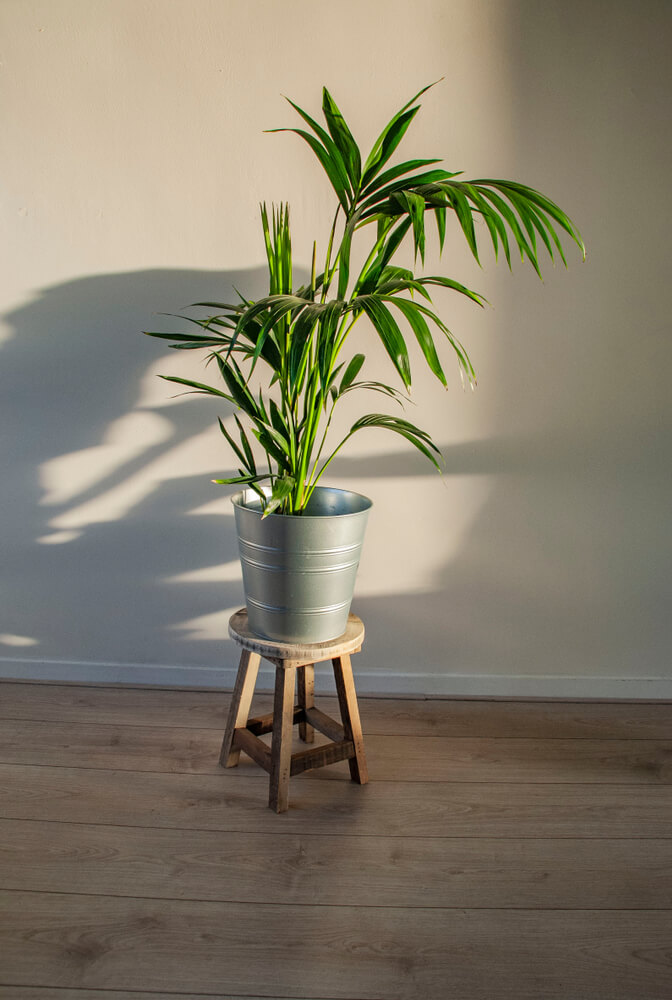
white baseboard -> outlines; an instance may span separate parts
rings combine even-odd
[[[569,699],[672,700],[672,678],[646,677],[495,675],[482,674],[464,675],[439,672],[401,673],[403,672],[355,671],[358,693],[381,696]],[[220,668],[166,665],[0,658],[0,680],[49,681],[55,683],[88,683],[171,687],[233,689],[237,667],[228,665]],[[259,690],[273,690],[273,672],[272,667],[262,661],[258,685]],[[334,691],[331,671],[316,671],[316,688],[323,693]]]

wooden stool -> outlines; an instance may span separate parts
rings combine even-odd
[[[349,654],[360,651],[364,636],[364,625],[357,616],[350,614],[346,632],[337,639],[322,643],[296,644],[264,639],[250,632],[246,608],[231,616],[228,635],[242,648],[241,657],[220,756],[220,764],[224,767],[237,766],[241,749],[270,774],[269,807],[280,813],[288,809],[289,777],[304,771],[348,759],[352,780],[364,785],[368,779],[359,712]],[[314,702],[314,664],[332,659],[342,721],[342,725],[316,708]],[[276,666],[274,706],[271,714],[248,720],[261,656]],[[313,742],[315,728],[331,739],[331,743],[292,754],[292,727],[298,723],[300,738],[307,743]],[[257,737],[269,732],[273,734],[271,748]],[[294,705],[295,676],[298,672],[298,705]]]

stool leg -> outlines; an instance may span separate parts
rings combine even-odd
[[[260,663],[260,655],[243,649],[241,655],[236,682],[233,693],[226,727],[220,755],[220,766],[225,767],[232,767],[238,764],[241,750],[232,750],[232,746],[236,729],[246,727]]]
[[[346,654],[332,660],[333,667],[345,738],[354,742],[355,756],[349,759],[351,779],[361,784],[368,783],[368,775],[361,724],[351,664],[350,656]]]
[[[289,782],[291,767],[292,743],[292,734],[294,718],[294,706],[295,668],[286,669],[278,665],[276,672],[271,755],[271,767],[269,787],[269,807],[277,813],[286,811],[289,803]]]
[[[298,681],[298,704],[304,711],[314,707],[314,664],[307,664],[297,669]],[[307,743],[314,743],[314,727],[306,721],[299,722],[299,735],[302,740]]]

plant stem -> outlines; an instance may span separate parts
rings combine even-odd
[[[313,477],[309,484],[310,491],[305,499],[307,500],[314,487],[315,482],[314,475],[315,470],[323,450],[331,423],[335,407],[338,397],[333,401],[318,450],[313,463]]]
[[[304,501],[307,502],[320,479],[328,466],[352,435],[352,430],[346,436],[339,444],[326,461],[313,481]]]
[[[329,271],[337,221],[341,207],[339,203],[336,210],[329,238],[326,258],[325,263],[321,301],[324,302],[338,261],[338,253],[330,276]]]

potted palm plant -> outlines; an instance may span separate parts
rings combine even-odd
[[[586,255],[581,237],[569,217],[548,197],[521,183],[490,179],[466,180],[437,166],[441,160],[416,158],[389,164],[420,106],[417,102],[426,86],[387,123],[365,159],[328,89],[323,90],[324,127],[293,102],[288,101],[309,128],[273,129],[294,132],[309,144],[336,194],[335,214],[323,252],[313,243],[310,281],[294,287],[289,206],[260,207],[269,276],[269,294],[253,302],[240,294],[238,303],[202,302],[193,305],[210,313],[182,317],[198,329],[182,333],[148,332],[179,349],[203,349],[219,374],[216,386],[176,376],[162,376],[194,392],[206,394],[234,406],[233,423],[218,422],[234,457],[238,472],[214,482],[244,487],[234,498],[250,627],[268,638],[290,641],[324,641],[344,632],[370,500],[320,484],[333,459],[354,435],[368,428],[381,428],[403,437],[439,470],[441,454],[429,434],[399,415],[376,411],[358,417],[344,436],[334,442],[330,434],[334,410],[346,395],[375,393],[403,405],[412,380],[406,336],[410,332],[431,372],[444,387],[448,383],[435,341],[447,341],[464,382],[475,384],[474,370],[466,350],[433,309],[430,288],[444,287],[482,306],[484,297],[450,277],[421,274],[393,262],[406,237],[412,240],[416,260],[424,264],[427,218],[433,216],[442,250],[449,212],[456,221],[475,259],[479,259],[475,221],[510,266],[513,249],[540,274],[539,249],[566,262],[558,231],[563,231]],[[361,377],[366,355],[352,350],[356,323],[367,318],[379,337],[400,386]],[[363,266],[351,267],[353,243],[368,236]]]

